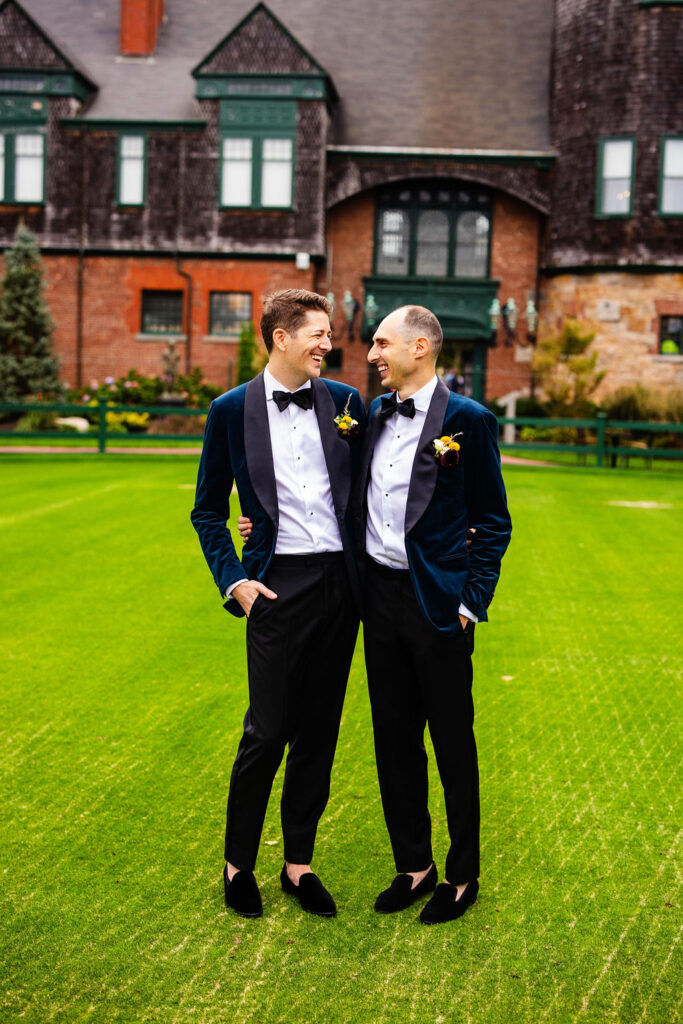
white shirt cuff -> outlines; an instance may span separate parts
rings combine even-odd
[[[238,580],[229,586],[226,590],[222,596],[224,601],[230,600],[232,595],[232,591],[240,584],[247,581],[247,576],[242,579]]]
[[[462,602],[459,607],[458,614],[466,617],[477,624],[479,618],[471,612]]]

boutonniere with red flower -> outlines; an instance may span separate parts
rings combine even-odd
[[[452,435],[445,435],[432,441],[431,446],[433,455],[442,467],[454,467],[458,465],[461,446],[454,438],[462,436],[462,431]]]
[[[346,402],[343,412],[333,419],[337,429],[338,436],[350,442],[354,436],[358,433],[359,426],[358,421],[351,416],[349,409],[351,395],[349,395]]]

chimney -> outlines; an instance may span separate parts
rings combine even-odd
[[[125,56],[148,56],[152,54],[155,47],[158,27],[163,17],[164,0],[121,0],[120,15],[120,46],[121,54]]]

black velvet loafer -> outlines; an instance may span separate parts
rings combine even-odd
[[[413,880],[410,874],[400,874],[395,877],[390,887],[379,894],[374,907],[377,912],[384,913],[391,913],[403,910],[411,905],[423,895],[433,890],[437,883],[438,873],[433,861],[427,874],[413,889],[411,885]]]
[[[263,910],[260,893],[253,872],[237,871],[230,882],[228,878],[226,865],[225,864],[223,875],[225,894],[225,904],[241,916],[253,918],[262,916]]]
[[[420,919],[423,924],[433,924],[454,920],[462,916],[465,912],[476,900],[479,889],[478,880],[468,882],[460,898],[457,898],[456,888],[448,883],[442,883],[437,886],[433,896],[423,909],[420,915]]]
[[[297,898],[303,910],[309,913],[324,917],[332,917],[336,915],[337,909],[333,898],[323,885],[319,878],[313,872],[307,872],[301,876],[297,886],[289,878],[285,865],[282,870],[281,877],[281,885],[284,892]]]

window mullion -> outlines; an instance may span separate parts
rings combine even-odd
[[[449,240],[447,277],[455,277],[455,256],[456,242],[455,227],[457,216],[455,204],[451,203],[448,208],[449,228]]]
[[[257,208],[261,208],[261,189],[262,167],[262,152],[263,136],[257,134],[252,136],[253,157],[252,162],[252,207]]]
[[[409,259],[408,272],[409,276],[415,276],[416,271],[417,253],[417,236],[418,214],[418,204],[413,200],[408,210],[409,215],[408,219],[410,236],[409,241]]]
[[[15,135],[11,132],[6,135],[6,197],[8,201],[13,202],[15,197]]]

